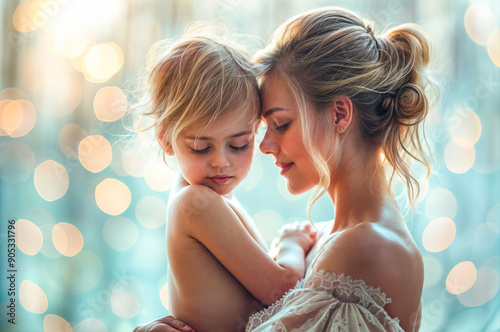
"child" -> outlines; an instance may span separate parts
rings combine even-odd
[[[254,151],[255,132],[260,120],[260,101],[257,82],[249,59],[239,46],[230,41],[191,29],[179,40],[163,51],[154,53],[153,63],[149,67],[150,111],[147,115],[153,117],[158,142],[166,154],[176,158],[180,174],[178,180],[171,190],[167,211],[166,239],[169,265],[168,278],[170,312],[177,318],[188,323],[198,331],[236,331],[244,328],[249,316],[277,300],[304,276],[306,254],[314,242],[315,234],[309,226],[300,226],[283,231],[274,261],[268,254],[266,246],[252,220],[231,194],[232,190],[243,180],[249,171]]]

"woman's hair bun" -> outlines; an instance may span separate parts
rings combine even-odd
[[[421,87],[413,83],[405,83],[398,91],[395,98],[395,105],[394,112],[398,122],[404,125],[414,125],[420,123],[425,117],[427,113],[427,99]]]

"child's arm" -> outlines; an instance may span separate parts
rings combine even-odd
[[[223,199],[211,189],[200,185],[192,185],[183,189],[175,198],[175,207],[168,218],[181,222],[187,234],[202,243],[257,299],[266,304],[273,303],[292,287],[304,276],[305,270],[304,260],[307,253],[314,243],[314,238],[309,234],[298,231],[292,232],[284,237],[284,241],[280,247],[277,261],[273,260],[267,253],[252,237],[245,228],[235,213]]]
[[[244,226],[250,234],[264,250],[268,251],[268,247],[261,234],[255,224],[253,220],[248,214],[235,197],[230,198],[230,204],[232,204],[236,209],[238,216],[245,221]]]

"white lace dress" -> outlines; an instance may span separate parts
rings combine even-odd
[[[399,319],[390,317],[383,307],[392,301],[380,289],[367,286],[363,280],[356,280],[342,274],[329,273],[322,270],[318,272],[313,272],[297,283],[296,287],[283,296],[280,300],[269,307],[251,316],[246,327],[246,331],[352,331],[404,331],[399,325]]]

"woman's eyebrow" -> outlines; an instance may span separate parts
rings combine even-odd
[[[288,109],[280,107],[274,107],[264,112],[263,113],[262,117],[264,118],[268,117],[272,114],[276,112],[283,111],[287,111]]]

